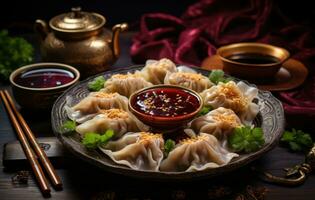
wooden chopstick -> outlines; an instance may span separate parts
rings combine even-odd
[[[30,128],[26,122],[23,117],[17,110],[11,97],[9,93],[5,89],[4,93],[15,115],[19,121],[24,131],[24,132],[32,146],[37,156],[40,160],[42,165],[45,169],[55,189],[62,189],[62,183],[60,177],[59,177],[51,163],[46,154],[42,149],[37,142],[35,137]]]
[[[11,109],[7,99],[6,99],[4,91],[0,91],[1,98],[6,108],[13,125],[15,128],[17,135],[22,146],[26,156],[31,166],[39,185],[42,192],[44,196],[50,195],[50,188],[49,188],[47,180],[39,163],[25,135],[24,134],[22,129],[13,113],[12,109]]]

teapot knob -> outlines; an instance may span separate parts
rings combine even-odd
[[[73,12],[72,17],[75,18],[80,18],[82,16],[81,11],[81,7],[73,7],[72,9],[71,7],[72,14]]]

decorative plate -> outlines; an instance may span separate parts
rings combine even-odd
[[[78,134],[71,136],[66,136],[60,133],[59,131],[64,121],[68,119],[64,107],[66,103],[66,97],[69,96],[73,97],[74,101],[78,102],[83,98],[87,96],[89,92],[87,87],[87,83],[96,77],[102,75],[106,78],[108,78],[114,74],[132,72],[139,70],[144,67],[142,66],[135,66],[124,69],[120,69],[106,72],[91,77],[68,89],[56,100],[51,113],[52,123],[53,130],[57,137],[63,144],[67,148],[73,153],[80,158],[107,171],[134,177],[164,180],[187,180],[203,178],[215,176],[234,170],[243,166],[258,158],[276,146],[283,131],[285,122],[284,114],[281,102],[274,97],[270,92],[260,90],[258,96],[264,105],[257,116],[254,121],[255,125],[260,127],[263,129],[265,140],[265,145],[260,149],[258,151],[246,154],[242,153],[239,157],[235,158],[226,165],[221,166],[217,168],[207,169],[202,171],[192,172],[158,172],[134,170],[126,166],[119,165],[115,163],[108,157],[98,150],[87,150],[80,142]],[[193,68],[207,77],[210,71],[197,68]],[[255,86],[250,84],[248,85]]]

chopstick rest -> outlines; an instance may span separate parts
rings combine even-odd
[[[24,119],[20,113],[16,109],[12,99],[9,94],[8,91],[4,91],[6,97],[15,115],[19,121],[24,131],[24,132],[32,146],[36,154],[40,160],[42,165],[45,169],[55,189],[62,189],[62,185],[60,177],[59,177],[51,163],[46,154],[42,149],[36,140],[36,139],[34,135]]]
[[[24,151],[27,158],[35,175],[36,179],[38,182],[40,189],[44,196],[50,195],[50,188],[49,188],[47,180],[41,167],[38,161],[37,160],[35,155],[25,135],[24,134],[22,129],[18,122],[16,117],[15,117],[13,112],[6,97],[4,92],[0,91],[1,98],[6,108],[13,125],[16,131],[18,138],[19,139]]]

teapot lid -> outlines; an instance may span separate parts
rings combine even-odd
[[[104,26],[106,20],[102,15],[95,13],[83,12],[80,7],[76,7],[71,9],[72,12],[61,14],[52,18],[49,23],[50,27],[54,30],[60,32],[64,32],[62,33],[68,32],[73,33],[88,32],[96,30]]]

